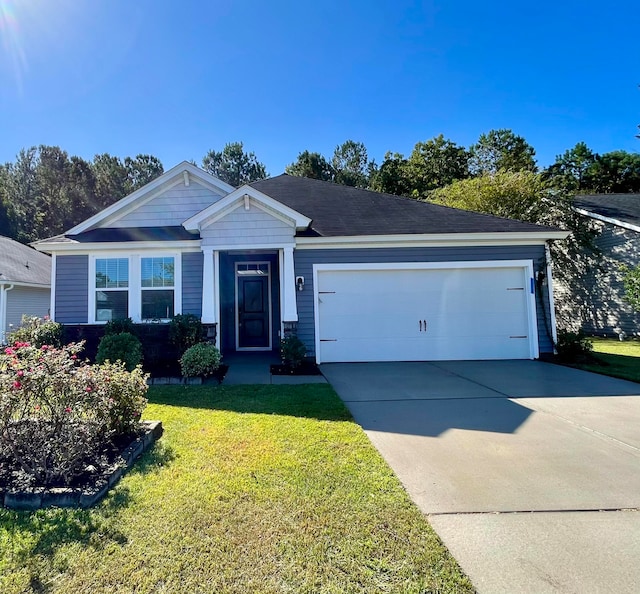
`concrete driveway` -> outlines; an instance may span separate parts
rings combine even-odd
[[[324,364],[321,369],[393,470],[481,593],[544,592],[639,592],[640,586],[640,385],[564,367],[532,361]]]

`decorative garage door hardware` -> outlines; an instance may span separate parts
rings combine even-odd
[[[426,332],[427,328],[427,324],[426,320],[420,320],[419,322],[419,326],[420,332]]]

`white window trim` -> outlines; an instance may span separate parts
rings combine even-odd
[[[181,253],[175,252],[158,251],[129,254],[115,251],[89,255],[88,304],[88,324],[105,325],[106,321],[96,321],[96,289],[95,285],[96,259],[126,258],[129,262],[129,278],[128,297],[128,313],[134,323],[154,323],[159,320],[141,320],[141,291],[150,288],[141,286],[141,258],[174,257],[174,315],[182,314],[182,262]],[[169,319],[161,319],[160,322],[168,323]],[[117,289],[122,291],[126,289]]]

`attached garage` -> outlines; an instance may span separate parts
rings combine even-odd
[[[318,362],[399,361],[495,359],[527,359],[539,357],[532,261],[501,261],[377,264],[314,264],[316,355]]]

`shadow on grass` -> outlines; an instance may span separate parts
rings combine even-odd
[[[127,475],[132,475],[139,474],[146,475],[168,465],[175,460],[177,456],[174,449],[164,441],[160,440],[154,443],[153,447],[139,458],[131,468],[127,471]]]
[[[592,360],[584,363],[571,365],[585,370],[640,383],[640,362],[639,357],[598,352],[592,354]]]
[[[128,541],[127,536],[117,528],[119,512],[130,505],[132,501],[130,490],[119,482],[95,508],[87,509],[54,508],[44,509],[33,512],[21,512],[0,508],[0,537],[4,531],[8,539],[9,546],[0,552],[0,562],[5,561],[11,566],[18,566],[28,569],[30,592],[45,593],[52,590],[51,572],[54,564],[57,572],[67,570],[59,561],[54,561],[57,552],[62,546],[75,544],[100,551],[110,544],[125,545]],[[177,457],[172,447],[157,441],[153,448],[143,455],[127,473],[145,475],[171,463]]]
[[[150,404],[213,410],[221,410],[242,413],[269,414],[309,418],[320,420],[341,421],[351,421],[352,417],[347,408],[331,387],[325,384],[310,384],[306,385],[264,385],[202,386],[151,386],[147,395]]]

